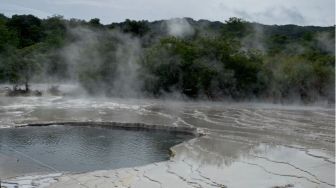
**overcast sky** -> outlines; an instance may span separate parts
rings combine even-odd
[[[156,20],[173,18],[178,17],[190,17],[196,19],[204,19],[220,21],[226,20],[230,17],[239,17],[251,21],[267,24],[287,24],[310,25],[319,25],[323,26],[335,24],[335,0],[0,0],[0,12],[8,16],[15,14],[32,14],[42,18],[54,15],[61,15],[67,18],[89,19],[94,18],[100,18],[102,23],[107,23],[123,21],[127,18],[138,20]]]

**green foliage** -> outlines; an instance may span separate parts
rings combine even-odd
[[[8,28],[16,33],[19,39],[19,43],[17,47],[22,48],[32,45],[37,42],[41,42],[40,41],[43,37],[43,33],[40,19],[32,15],[14,15],[7,23]]]
[[[19,41],[18,37],[15,32],[13,32],[7,27],[7,23],[8,19],[5,17],[1,18],[0,19],[0,52],[2,52],[6,50],[6,48],[8,48],[12,46],[17,46]]]
[[[42,24],[44,36],[45,36],[44,41],[44,42],[48,44],[48,47],[56,47],[54,48],[60,47],[64,44],[65,40],[66,32],[66,26],[63,17],[59,16],[53,16],[55,17],[50,17],[45,20],[43,20]]]
[[[114,23],[109,26],[111,28],[117,28],[121,29],[121,31],[126,33],[130,33],[136,36],[140,36],[141,37],[148,33],[150,29],[149,26],[148,21],[141,20],[143,21],[138,21],[126,19],[125,22],[119,23]]]
[[[146,60],[148,71],[153,73],[158,85],[152,89],[158,91],[162,90],[166,92],[177,89],[180,92],[192,97],[206,96],[211,98],[223,95],[228,95],[231,97],[240,97],[246,95],[253,94],[257,88],[256,84],[258,80],[259,68],[262,63],[261,58],[255,53],[244,53],[239,51],[238,44],[231,43],[227,38],[220,37],[218,38],[202,38],[190,41],[182,39],[172,38],[168,38],[162,39],[160,45],[153,46],[149,51]],[[150,83],[154,82],[151,79]]]
[[[324,64],[322,61],[312,61],[308,59],[303,56],[291,56],[277,55],[277,56],[268,58],[264,61],[271,71],[268,82],[272,84],[268,87],[269,97],[276,99],[283,99],[295,96],[302,100],[307,101],[314,101],[318,99],[318,97],[324,97],[329,98],[331,93],[334,87],[334,76],[335,72],[333,66]]]
[[[103,25],[97,17],[88,21],[74,19],[66,20],[59,16],[54,16],[43,20],[31,15],[14,15],[10,19],[0,13],[0,81],[16,84],[27,83],[43,76],[63,81],[75,76],[86,90],[93,94],[99,93],[101,88],[105,88],[103,92],[112,95],[113,84],[120,75],[117,70],[122,64],[127,64],[128,49],[134,44],[126,44],[128,39],[139,41],[141,47],[139,55],[132,60],[139,64],[138,79],[143,81],[140,87],[144,93],[155,96],[177,92],[193,98],[207,98],[214,99],[229,98],[239,100],[243,99],[260,98],[279,102],[296,98],[307,102],[311,102],[322,98],[334,102],[335,76],[335,27],[304,27],[292,25],[276,26],[269,26],[247,22],[239,18],[231,18],[224,23],[203,20],[197,21],[188,18],[188,22],[195,30],[196,35],[176,38],[168,36],[166,31],[162,29],[163,21],[154,22],[127,20],[121,23],[113,23],[109,25]],[[75,28],[84,28],[87,32],[95,33],[93,39],[99,41],[92,46],[86,46],[77,52],[81,56],[86,57],[79,60],[81,66],[75,65],[76,72],[69,75],[71,67],[65,59],[63,50],[77,42],[86,39],[77,36]]]
[[[98,27],[96,26],[101,26],[100,19],[96,18],[94,18],[90,20],[89,23],[90,25],[94,26]]]
[[[225,35],[229,37],[234,37],[241,38],[245,36],[251,32],[251,28],[252,30],[250,23],[249,23],[242,19],[234,17],[232,17],[230,18],[224,23],[226,23],[223,27],[223,35]]]

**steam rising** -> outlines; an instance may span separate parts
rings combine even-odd
[[[189,36],[193,35],[195,31],[194,30],[194,29],[189,23],[186,19],[182,18],[174,18],[176,19],[171,19],[166,21],[167,29],[169,35],[171,36],[183,38]]]
[[[258,99],[276,102],[308,100],[312,101],[323,100],[334,101],[333,61],[329,59],[334,55],[334,37],[329,28],[325,28],[289,26],[269,26],[232,19],[228,20],[226,24],[204,20],[195,21],[189,18],[178,18],[153,22],[128,20],[122,23],[116,23],[109,25],[101,25],[97,19],[89,22],[84,22],[77,20],[66,20],[56,17],[53,21],[58,21],[63,28],[64,35],[59,35],[60,45],[56,45],[46,50],[38,48],[28,58],[42,66],[45,71],[30,74],[35,77],[29,81],[39,83],[43,80],[53,84],[59,82],[67,82],[74,83],[84,89],[78,92],[90,95],[136,98],[153,97],[187,99],[193,98],[198,99],[251,100]],[[52,33],[51,37],[57,36]]]
[[[141,39],[137,37],[124,33],[118,30],[97,30],[93,28],[80,26],[72,28],[68,27],[68,33],[73,40],[61,50],[60,54],[68,65],[68,74],[71,80],[80,84],[94,92],[95,94],[115,96],[124,97],[142,97],[145,95],[142,90],[144,83],[144,79],[140,76],[145,74],[149,77],[148,73],[144,73],[139,62],[143,57],[144,48],[141,45]],[[186,19],[175,18],[164,22],[168,35],[183,38],[193,35],[195,31]],[[90,75],[95,75],[96,72],[102,71],[104,69],[105,74],[103,75],[108,82],[101,82],[99,78],[90,78]],[[177,91],[173,91],[170,94],[164,93],[164,97],[168,96],[175,98],[179,98],[183,96]],[[84,75],[89,75],[89,79],[83,80]]]
[[[265,53],[266,51],[266,49],[264,39],[264,31],[262,27],[258,25],[253,25],[251,34],[250,34],[242,39],[242,42],[243,50],[255,49],[260,51],[261,52]]]
[[[334,38],[331,37],[330,34],[329,34],[325,32],[322,32],[318,34],[316,39],[319,47],[325,51],[326,51],[331,54],[334,55],[335,55],[335,42]]]
[[[140,79],[138,79],[138,72],[139,66],[138,62],[142,52],[139,39],[123,33],[117,30],[111,31],[100,31],[83,27],[77,27],[69,29],[70,36],[71,34],[75,40],[63,48],[62,55],[69,66],[68,73],[73,81],[80,82],[93,91],[101,91],[101,94],[108,92],[110,95],[127,97],[129,96],[138,97],[142,83]],[[98,82],[99,78],[95,78],[95,72],[102,71],[105,78],[111,82],[104,83]],[[85,74],[89,74],[89,78],[83,78]]]

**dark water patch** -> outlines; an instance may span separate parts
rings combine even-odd
[[[175,132],[163,131],[127,130],[119,128],[107,129],[102,127],[76,126],[53,125],[51,126],[14,128],[6,129],[0,129],[0,177],[2,178],[22,175],[32,173],[45,173],[59,171],[79,172],[137,166],[162,161],[169,159],[169,148],[188,139],[192,139],[192,136]]]

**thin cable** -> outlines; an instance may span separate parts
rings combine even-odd
[[[82,183],[78,180],[77,179],[62,173],[62,172],[53,167],[49,165],[45,164],[42,162],[22,152],[16,150],[4,144],[0,144],[0,146],[3,146],[21,155],[22,156],[23,156],[31,160],[40,165],[45,167],[58,173],[60,173],[65,176],[76,181],[80,185],[84,187],[89,188],[88,186]]]

